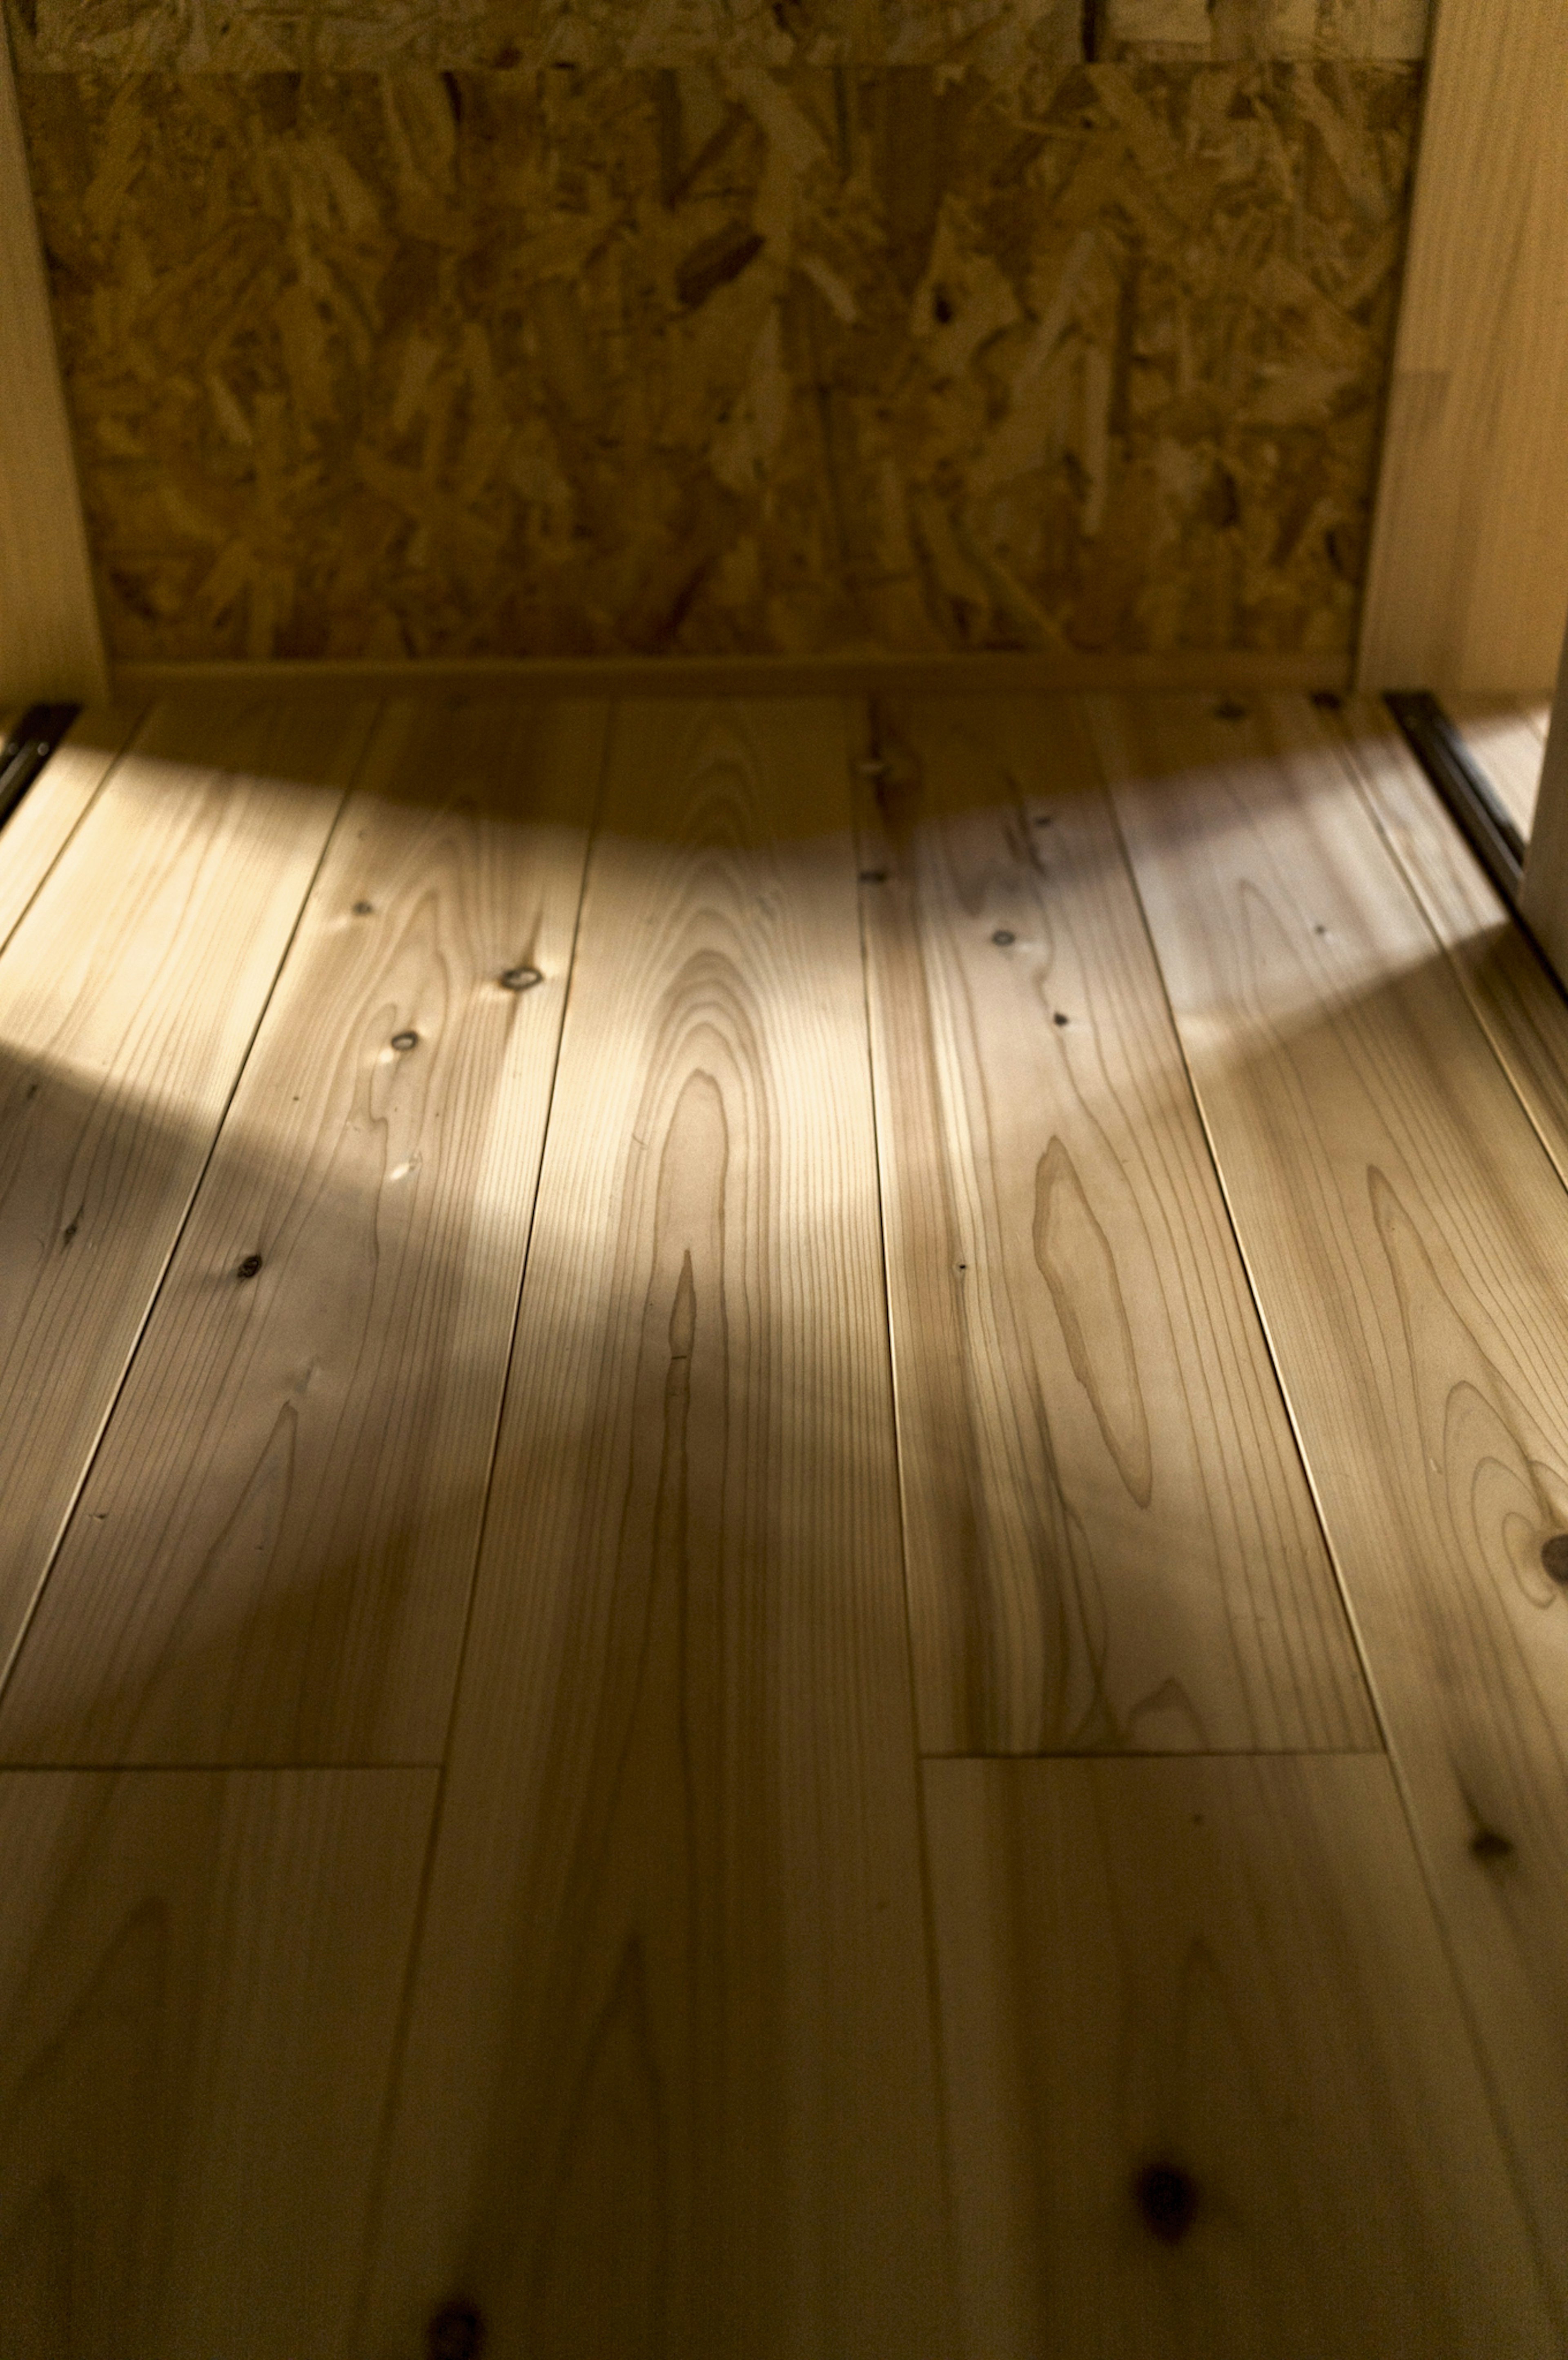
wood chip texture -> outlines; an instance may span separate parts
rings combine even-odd
[[[9,0],[9,20],[106,630],[117,659],[964,651],[1346,653],[1353,636],[1405,222],[1425,25],[1421,0],[931,0],[899,10],[824,0],[500,8],[400,0],[349,8]]]

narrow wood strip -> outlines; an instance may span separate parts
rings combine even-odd
[[[1203,1111],[1338,1562],[1409,1808],[1558,2290],[1568,2293],[1568,1838],[1561,1804],[1568,1765],[1568,1601],[1543,1546],[1568,1527],[1568,1196],[1367,814],[1337,741],[1306,704],[1283,701],[1243,720],[1175,702],[1097,708],[1100,742]]]
[[[0,1710],[0,1754],[9,1760],[85,1762],[440,1759],[444,1743],[550,1095],[606,716],[604,706],[532,708],[511,703],[391,707],[366,759],[373,783],[351,797],[247,1064],[207,1175]]]
[[[0,377],[0,696],[24,703],[35,699],[106,701],[109,690],[70,424],[55,343],[47,273],[36,218],[9,46],[0,27],[0,322],[4,322],[5,363]]]
[[[841,695],[862,692],[959,693],[1099,690],[1147,691],[1207,687],[1262,690],[1337,690],[1349,686],[1348,659],[1333,654],[1226,650],[1166,653],[1062,650],[1046,653],[998,652],[790,656],[689,656],[370,660],[278,659],[214,661],[132,661],[114,666],[116,694],[147,697],[201,693],[405,696],[509,692],[518,697],[763,697],[789,694]]]
[[[920,1738],[926,1752],[1200,1751],[1377,1746],[1377,1727],[1191,1092],[1159,974],[1088,741],[1074,709],[1037,700],[884,702],[877,748],[882,769],[861,841],[882,1176]]]
[[[624,706],[613,724],[605,829],[593,856],[419,1968],[378,2261],[361,2350],[414,2351],[430,2305],[458,2295],[478,2306],[495,2352],[703,2356],[948,2355],[940,2156],[872,1122],[843,706]]]
[[[97,1440],[181,1225],[374,714],[373,706],[299,717],[282,706],[157,711],[58,861],[0,957],[0,1658],[9,1657]]]
[[[1475,2360],[1561,2349],[1387,1762],[1319,1758],[927,1765],[925,1780],[964,2320],[958,2349],[971,2360],[1121,2360],[1133,2352],[1152,2360],[1388,2360],[1393,2354]]]
[[[1568,1002],[1501,899],[1380,702],[1355,699],[1339,716],[1343,742],[1366,800],[1548,1153],[1568,1184]]]
[[[109,775],[114,762],[131,738],[140,716],[140,707],[130,705],[92,707],[79,716],[0,832],[0,947],[8,938]]]
[[[39,1773],[0,1775],[0,2258],[6,2352],[111,2354],[123,2360],[214,2352],[246,2360],[344,2352],[361,2256],[374,2156],[435,1793],[432,1771],[310,1773]]]

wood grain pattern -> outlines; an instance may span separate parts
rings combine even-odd
[[[0,27],[0,321],[5,322],[5,360],[0,377],[0,697],[106,702],[109,686],[74,457],[8,42]]]
[[[1568,2169],[1568,1842],[1561,1804],[1568,1765],[1568,1601],[1541,1548],[1568,1524],[1568,1196],[1364,807],[1337,742],[1307,705],[1283,701],[1245,720],[1184,700],[1140,713],[1125,704],[1096,708],[1101,746],[1193,1080],[1346,1591],[1423,1856],[1561,2299],[1568,2294],[1568,2225],[1560,2201]]]
[[[974,2360],[1122,2360],[1134,2352],[1154,2360],[1453,2360],[1561,2350],[1387,1762],[1321,1758],[927,1765],[925,1783],[964,2319],[960,2350]]]
[[[125,661],[113,667],[116,693],[127,698],[179,697],[194,694],[433,696],[508,694],[520,697],[770,697],[953,690],[957,694],[1105,691],[1143,693],[1232,687],[1239,691],[1337,691],[1348,686],[1350,662],[1344,651],[1274,652],[1248,648],[1154,652],[1062,647],[1035,652],[933,650],[921,655],[832,650],[808,654],[487,656],[365,659],[294,658]]]
[[[1564,91],[1568,91],[1568,17],[1557,0],[1442,0],[1432,53],[1361,635],[1358,677],[1366,688],[1543,693],[1554,679],[1568,600],[1568,308],[1561,298],[1568,264],[1568,146],[1560,136]]]
[[[375,2148],[437,1780],[430,1771],[310,1773],[50,1773],[0,1775],[0,2265],[6,2360],[330,2360],[346,2347]]]
[[[0,957],[0,1492],[7,1506],[0,1540],[0,1656],[10,1656],[176,1240],[375,711],[367,706],[307,718],[260,706],[156,711],[56,864]]]
[[[612,730],[605,827],[593,856],[420,1956],[380,2251],[362,2349],[377,2356],[414,2352],[431,2304],[462,2294],[485,2312],[494,2350],[582,2360],[780,2355],[933,2355],[950,2351],[910,1699],[843,706],[620,707]]]
[[[902,1483],[921,1745],[928,1752],[1153,1751],[1377,1746],[1379,1743],[1351,1637],[1192,1096],[1154,959],[1086,738],[1073,709],[1035,699],[884,703],[877,751],[884,767],[861,844],[866,923]]]
[[[1507,908],[1380,701],[1349,701],[1339,717],[1339,733],[1367,803],[1550,1156],[1568,1183],[1568,1005],[1539,955]]]
[[[1447,711],[1526,839],[1530,838],[1540,786],[1550,705],[1513,698],[1453,696],[1445,700]]]
[[[1530,833],[1519,890],[1520,912],[1561,978],[1568,973],[1568,639],[1563,639]]]
[[[543,1142],[604,728],[603,706],[393,707],[368,756],[376,782],[347,804],[140,1349],[0,1708],[0,1755],[65,1763],[439,1760],[444,1743]],[[500,978],[528,971],[538,983],[509,990]]]
[[[140,718],[136,705],[93,707],[82,714],[7,820],[0,836],[0,947],[6,941],[107,778]]]

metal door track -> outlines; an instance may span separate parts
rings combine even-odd
[[[0,826],[5,823],[49,759],[82,708],[75,704],[39,705],[30,707],[0,748]]]

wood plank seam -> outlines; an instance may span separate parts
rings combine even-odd
[[[557,1035],[539,1169],[513,1307],[506,1380],[497,1404],[492,1434],[485,1498],[473,1560],[476,1568],[482,1557],[495,1483],[497,1448],[512,1383],[518,1329],[539,1207],[539,1183],[548,1155],[566,1025],[571,1008],[583,911],[599,832],[608,771],[609,750],[614,739],[615,705],[610,701],[609,722],[602,739],[585,854],[580,876],[561,1018]],[[443,1766],[450,1757],[452,1729],[455,1725],[474,1617],[476,1584],[471,1573],[466,1611],[447,1719],[447,1732],[441,1757]],[[444,1792],[444,1768],[430,1835],[430,1855],[433,1860]],[[422,1926],[423,1891],[421,1887],[420,1920]]]
[[[189,1223],[242,1075],[293,943],[315,882],[339,825],[352,789],[352,779],[339,792],[338,805],[296,911],[287,940],[252,1026],[244,1056],[238,1061],[223,1101],[222,1110],[152,1289],[136,1328],[135,1338],[60,1519],[48,1558],[39,1574],[16,1636],[0,1666],[0,1697],[7,1688],[71,1518],[101,1448],[115,1408],[129,1378],[168,1272]],[[368,733],[354,763],[354,776],[357,776],[369,744]]]
[[[1243,1237],[1207,1110],[1192,1068],[1184,1030],[1179,1021],[1137,868],[1127,841],[1120,808],[1106,774],[1107,799],[1116,836],[1165,999],[1188,1087],[1266,1348],[1312,1505],[1313,1512],[1351,1634],[1384,1752],[1390,1752],[1388,1724],[1364,1633],[1356,1615],[1290,1389],[1286,1384],[1279,1352],[1259,1292],[1256,1272]]]
[[[880,707],[876,794],[862,792],[861,861],[904,1534],[923,1756],[1377,1748],[1377,1730],[1222,1198],[1150,946],[1093,761],[1072,751],[1073,727],[1034,700],[911,701]]]
[[[1531,1612],[1558,1602],[1546,1575],[1505,1569],[1564,1520],[1559,1482],[1563,1317],[1552,1258],[1564,1224],[1560,1171],[1541,1172],[1537,1127],[1514,1128],[1518,1096],[1448,963],[1431,956],[1432,927],[1369,817],[1335,733],[1284,699],[1227,745],[1186,700],[1159,726],[1106,704],[1098,734],[1136,869],[1155,893],[1161,941],[1203,1078],[1254,1213],[1258,1253],[1274,1252],[1281,1327],[1295,1319],[1304,1457],[1308,1413],[1318,1430],[1324,1488],[1335,1495],[1366,1613],[1346,1598],[1384,1722],[1401,1797],[1486,2081],[1563,2333],[1565,2282],[1560,2207],[1563,1957],[1556,1803],[1561,1776],[1562,1627]],[[1514,1480],[1538,1485],[1522,1517],[1502,1515]],[[1331,1108],[1352,1137],[1334,1157],[1321,1126]],[[1501,1497],[1471,1496],[1495,1466]],[[1409,1087],[1395,1087],[1395,1056],[1409,1057]],[[1290,1355],[1269,1330],[1281,1375]]]
[[[887,1345],[887,1390],[898,1502],[898,1538],[909,1693],[915,1694],[917,1672],[912,1609],[902,1437],[898,1415],[887,1211],[887,1179],[880,1094],[877,1087],[873,1030],[871,949],[864,893],[857,901],[867,1080]],[[917,1719],[910,1722],[910,1751],[915,1759],[915,1814],[919,1843],[918,1867],[922,1932],[927,1960],[938,1957],[938,1912],[928,1790],[920,1767],[923,1753]],[[868,696],[857,709],[857,726],[849,735],[855,761],[871,764],[881,759],[877,699]],[[934,1972],[928,1978],[930,2037],[940,2088],[947,2085],[947,2059],[941,1990]],[[953,2217],[953,2161],[944,2113],[941,2163],[943,2191],[943,2216],[951,2235]],[[852,781],[849,800],[853,813],[856,800]]]
[[[0,953],[5,948],[111,781],[121,761],[131,752],[147,715],[144,708],[131,707],[123,741],[103,766],[101,774],[23,895],[5,910],[0,924]],[[60,770],[51,782],[50,770],[82,757],[72,739],[87,716],[82,716],[72,727],[0,829],[0,869],[16,857],[17,846],[36,830],[38,808],[60,781]]]
[[[460,1706],[478,1586],[471,1569],[465,1614],[448,1709],[446,1738],[440,1762],[396,2016],[365,2212],[361,2259],[355,2288],[354,2316],[358,2321],[370,2300],[376,2262],[376,2232],[384,2210],[393,2162],[393,2137],[419,1982],[419,1971],[447,1803],[452,1742]],[[550,1128],[582,928],[583,912],[601,825],[615,709],[612,701],[609,725],[602,738],[586,852],[581,871],[561,1021],[557,1032],[550,1098],[526,1244],[514,1302],[506,1371],[492,1433],[485,1500],[474,1557],[474,1568],[480,1563],[494,1488],[499,1438],[511,1384],[518,1329],[539,1198],[539,1185],[550,1147]]]

